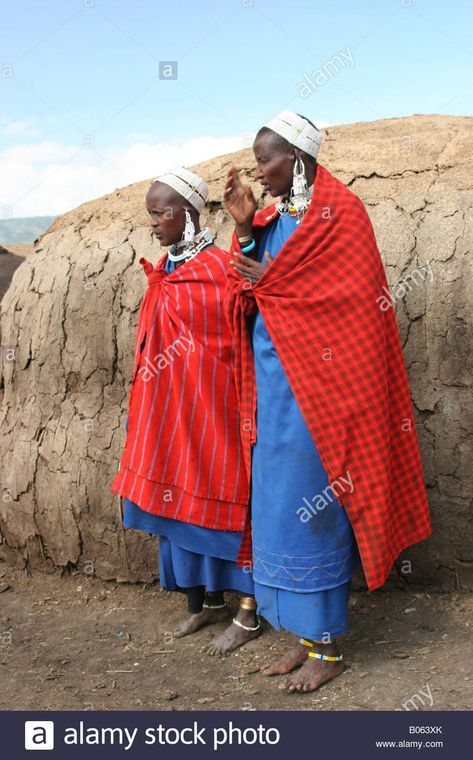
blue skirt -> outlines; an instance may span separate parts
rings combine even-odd
[[[252,450],[251,503],[255,594],[259,612],[277,631],[282,627],[304,638],[326,640],[348,632],[348,599],[352,574],[359,562],[356,542],[349,520],[331,485],[316,447],[288,380],[272,339],[260,311],[248,319],[249,334],[254,354],[257,398],[256,423],[256,442]],[[296,227],[296,220],[289,215],[279,217],[263,231],[258,248],[258,260],[266,250],[275,258]],[[348,471],[343,481],[350,490],[354,487]]]
[[[303,638],[327,642],[348,632],[349,628],[349,620],[348,605],[351,580],[345,583],[330,589],[314,592],[301,593],[264,585],[255,582],[255,592],[258,608],[258,614],[265,618],[277,632],[283,628]]]
[[[160,585],[168,591],[203,586],[208,592],[225,591],[234,591],[253,596],[254,590],[252,575],[247,569],[237,567],[236,562],[242,536],[241,532],[232,532],[209,529],[154,515],[145,511],[125,498],[123,506],[123,523],[125,527],[160,536],[159,567]]]

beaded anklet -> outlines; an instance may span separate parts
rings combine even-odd
[[[318,652],[314,652],[310,651],[307,656],[329,662],[338,662],[343,660],[343,654],[336,656],[325,655]],[[309,648],[313,648],[314,643],[303,638],[300,638],[299,641],[301,644]]]

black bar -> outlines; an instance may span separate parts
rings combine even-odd
[[[287,760],[347,760],[351,757],[367,760],[399,757],[444,758],[460,760],[472,757],[471,739],[473,720],[470,712],[408,712],[404,711],[386,712],[127,712],[22,712],[1,712],[0,717],[1,738],[0,755],[7,760],[37,757],[25,748],[25,732],[28,727],[30,741],[48,751],[42,744],[48,732],[43,733],[39,724],[45,721],[53,722],[54,746],[45,757],[63,760],[79,758],[157,758],[161,759],[242,758],[283,758]],[[376,742],[394,742],[396,745],[380,745]]]

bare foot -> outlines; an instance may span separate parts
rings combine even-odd
[[[308,648],[298,642],[286,655],[272,663],[263,666],[260,671],[263,675],[268,676],[287,674],[303,664],[308,656]]]
[[[306,693],[314,691],[328,681],[340,675],[344,669],[344,661],[332,662],[325,661],[310,657],[308,657],[298,672],[294,674],[283,684],[278,688],[285,689],[291,693]],[[328,651],[324,649],[324,654],[338,655],[338,647],[332,645]]]
[[[210,655],[225,655],[235,650],[246,643],[258,637],[262,632],[261,624],[255,631],[248,631],[240,627],[233,622],[224,632],[211,641],[208,645],[203,648],[203,651]],[[237,618],[242,624],[248,627],[256,627],[258,623],[255,613],[246,611],[240,609]]]
[[[230,614],[230,610],[226,607],[216,609],[204,608],[201,612],[193,614],[173,633],[177,639],[194,633],[204,626],[213,624],[224,621]]]

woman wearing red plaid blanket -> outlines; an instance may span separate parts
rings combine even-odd
[[[361,201],[316,161],[322,134],[308,119],[285,110],[258,131],[253,147],[257,165],[256,176],[269,194],[282,200],[258,212],[251,188],[243,185],[235,168],[229,171],[225,194],[226,205],[235,222],[225,308],[236,340],[235,370],[245,462],[251,482],[251,529],[248,521],[238,562],[252,564],[258,612],[278,630],[284,628],[300,637],[294,649],[262,670],[266,675],[291,674],[280,686],[291,692],[310,692],[341,673],[345,665],[336,639],[348,631],[348,606],[351,577],[361,560],[369,590],[383,585],[400,551],[430,535],[429,513],[405,367],[393,309],[380,308],[386,279],[369,218]]]
[[[249,487],[242,456],[236,395],[232,367],[232,337],[223,313],[222,305],[229,254],[216,246],[208,230],[200,228],[199,217],[207,198],[208,188],[203,179],[181,166],[160,176],[147,193],[146,201],[154,236],[170,250],[155,265],[141,258],[149,283],[140,309],[132,385],[130,394],[126,446],[112,490],[124,497],[124,526],[160,536],[160,584],[167,589],[187,592],[189,617],[174,634],[183,637],[206,625],[226,619],[230,615],[223,596],[224,589],[242,593],[239,612],[227,629],[207,647],[209,654],[226,654],[260,634],[250,571],[237,567],[236,560],[248,511]]]

